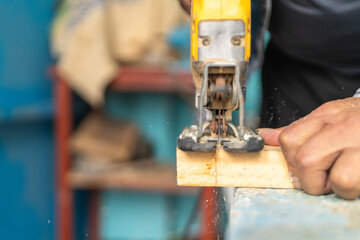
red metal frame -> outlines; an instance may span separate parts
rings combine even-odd
[[[89,225],[88,223],[89,231],[89,240],[100,240],[99,223],[100,215],[99,217],[100,211],[99,207],[100,205],[100,196],[99,191],[95,190],[92,190],[90,193],[89,212]]]
[[[202,210],[202,217],[201,234],[200,236],[202,240],[214,240],[218,239],[217,222],[217,210],[218,212],[217,205],[217,188],[213,187],[207,187],[203,189],[203,190],[201,198]]]
[[[70,168],[70,154],[68,142],[72,129],[72,95],[71,91],[58,72],[53,69],[52,74],[55,79],[54,86],[55,122],[54,121],[55,131],[56,155],[56,166],[57,206],[57,234],[59,240],[70,240],[74,238],[74,225],[73,223],[74,219],[73,192],[67,180],[67,173]]]
[[[70,240],[74,239],[74,206],[73,191],[67,179],[67,174],[71,166],[71,157],[68,142],[73,126],[73,117],[72,108],[73,104],[72,93],[61,74],[54,68],[51,69],[51,74],[54,79],[54,95],[55,115],[54,126],[56,150],[56,169],[57,207],[56,211],[57,217],[56,229],[58,240]],[[163,69],[146,67],[129,67],[122,68],[120,73],[109,87],[114,90],[122,91],[153,92],[170,92],[194,93],[194,87],[191,73],[188,71],[167,72]],[[201,235],[201,239],[208,240],[217,239],[217,228],[216,223],[217,209],[216,188],[209,187],[204,189],[201,199],[203,208]],[[99,240],[99,225],[98,221],[99,217],[99,191],[92,191],[90,196],[89,211],[89,239],[94,240]]]
[[[109,87],[113,90],[132,92],[167,92],[169,93],[174,92],[189,93],[194,94],[194,88],[191,71],[185,70],[179,70],[167,71],[162,68],[146,67],[122,67],[119,73]]]

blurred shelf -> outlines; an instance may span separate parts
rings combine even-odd
[[[53,85],[54,89],[54,109],[55,113],[54,122],[55,145],[57,154],[56,168],[57,210],[57,224],[56,229],[58,234],[57,239],[63,239],[70,240],[74,239],[74,201],[73,190],[79,189],[90,190],[89,217],[89,226],[91,239],[99,239],[99,194],[103,189],[126,190],[172,194],[192,194],[198,192],[199,188],[191,187],[178,187],[176,183],[176,174],[173,166],[155,165],[151,167],[141,167],[138,163],[124,168],[117,168],[108,172],[89,173],[71,170],[71,165],[72,159],[70,151],[69,141],[73,128],[73,95],[71,90],[67,84],[66,78],[60,73],[56,66],[50,67],[50,74],[55,81]],[[191,71],[186,69],[170,67],[166,68],[162,67],[125,66],[120,68],[118,74],[108,88],[109,90],[127,92],[144,92],[194,94],[195,90],[193,83]]]
[[[176,173],[173,165],[157,164],[155,162],[143,161],[136,161],[138,162],[127,163],[115,168],[113,170],[94,172],[96,173],[72,170],[68,174],[68,180],[71,187],[75,189],[97,190],[108,189],[124,190],[141,191],[162,193],[171,194],[191,194],[199,192],[199,188],[195,187],[178,187],[176,181]]]
[[[114,81],[110,84],[109,88],[116,91],[149,92],[174,93],[180,92],[181,93],[186,93],[193,94],[195,89],[194,86],[191,72],[190,70],[171,67],[167,68],[163,67],[154,67],[134,66],[132,67],[122,67],[119,72]]]
[[[120,68],[118,73],[110,84],[108,88],[115,91],[134,92],[149,92],[172,93],[179,93],[194,94],[195,90],[191,70],[189,69],[169,66],[168,68],[164,67],[144,66],[125,66]],[[63,77],[55,65],[50,68],[50,75],[55,79],[64,79]]]

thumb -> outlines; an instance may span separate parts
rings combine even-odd
[[[257,133],[264,139],[264,143],[267,145],[274,146],[279,146],[278,138],[280,133],[281,133],[284,128],[284,127],[275,129],[267,128],[261,128],[257,129]]]

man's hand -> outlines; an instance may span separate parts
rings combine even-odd
[[[180,4],[185,11],[190,14],[191,8],[191,0],[179,0]]]
[[[343,100],[332,101],[324,104],[305,117],[281,129],[259,129],[259,134],[264,138],[265,144],[274,145],[280,145],[287,161],[292,175],[294,186],[312,195],[319,195],[328,193],[332,191],[341,197],[347,199],[354,199],[360,196],[360,98],[348,98]]]

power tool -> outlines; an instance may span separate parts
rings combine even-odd
[[[244,125],[245,81],[251,50],[251,0],[192,0],[191,11],[191,68],[196,91],[195,104],[199,113],[197,125],[186,126],[178,138],[178,148],[183,151],[200,152],[208,152],[215,151],[221,147],[228,152],[251,152],[260,151],[264,145],[263,139],[255,132]],[[239,123],[236,127],[232,122],[232,112],[239,109]]]

